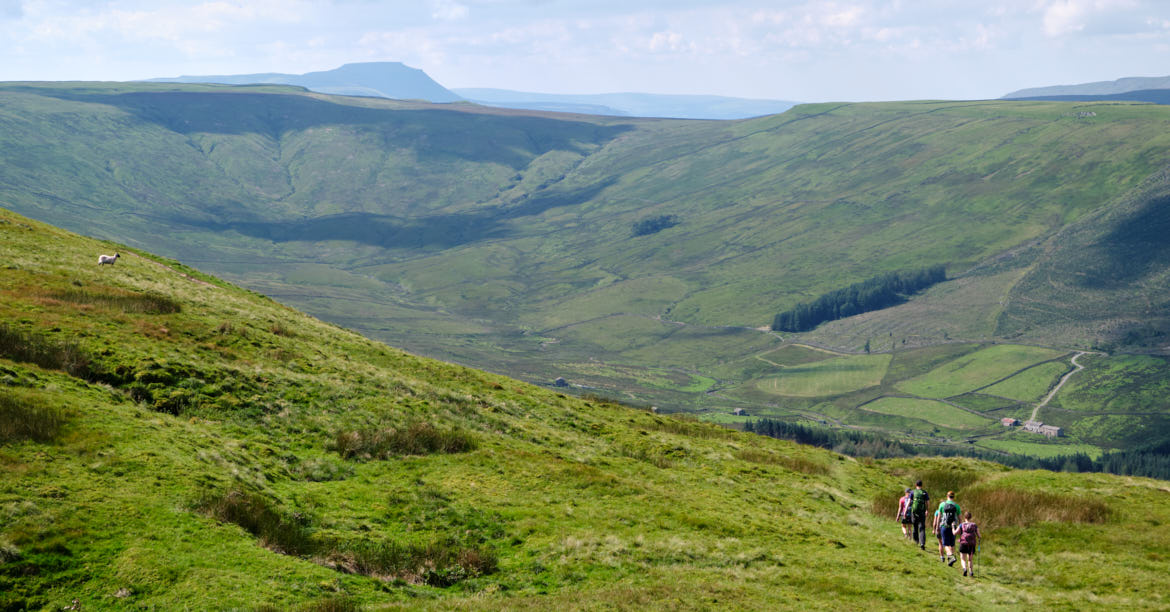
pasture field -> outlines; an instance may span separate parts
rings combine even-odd
[[[804,397],[826,397],[858,390],[878,385],[884,376],[890,360],[891,355],[850,355],[823,360],[807,364],[782,368],[777,374],[759,381],[756,387],[766,392],[777,395]]]
[[[789,344],[777,349],[755,357],[767,363],[778,366],[793,366],[816,362],[831,358],[840,354],[797,344]]]
[[[955,403],[972,410],[985,413],[1002,411],[1014,409],[1023,409],[1023,403],[1005,398],[975,393],[971,393],[948,398],[948,401]],[[1011,416],[1006,414],[996,416]],[[1032,410],[1029,405],[1027,410]]]
[[[1037,363],[1058,357],[1063,351],[1038,347],[1018,345],[993,345],[951,361],[919,376],[897,383],[895,387],[905,392],[927,398],[947,398],[983,388]]]
[[[1040,364],[1025,370],[1001,382],[980,390],[984,394],[998,396],[1025,402],[1039,402],[1059,380],[1065,373],[1072,369],[1071,363],[1053,361]]]
[[[1067,443],[1039,441],[1044,437],[1034,434],[1016,431],[1006,435],[1001,438],[991,438],[979,440],[976,445],[984,448],[1035,457],[1044,458],[1082,453],[1094,458],[1099,457],[1103,450],[1095,445],[1071,442]]]
[[[923,399],[895,397],[885,397],[861,406],[862,410],[897,416],[919,419],[941,427],[953,429],[971,429],[987,426],[993,422],[988,419],[962,410],[939,401]]]
[[[1108,356],[1088,353],[1077,360],[1086,368],[1072,376],[1050,404],[1069,410],[1092,412],[1170,412],[1170,358],[1142,355],[1120,355]]]
[[[979,350],[983,346],[977,343],[952,343],[898,351],[894,353],[887,375],[883,381],[888,384],[915,377],[923,374],[972,352]]]

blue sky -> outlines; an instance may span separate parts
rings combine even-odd
[[[107,0],[0,0],[0,80],[126,80],[187,74],[302,73],[359,61],[400,61],[425,71],[446,87],[492,87],[552,93],[643,92],[709,94],[804,101],[991,98],[1025,87],[1170,74],[1170,0],[843,0],[819,1],[697,0],[422,0],[383,2],[368,0]]]

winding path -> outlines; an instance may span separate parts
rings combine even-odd
[[[1084,369],[1084,366],[1077,362],[1078,358],[1088,353],[1087,351],[1078,351],[1071,359],[1071,363],[1076,367],[1071,371],[1067,372],[1060,380],[1056,386],[1052,388],[1046,397],[1039,403],[1035,406],[1029,421],[1036,421],[1040,409],[1048,404],[1049,402],[1072,375]]]

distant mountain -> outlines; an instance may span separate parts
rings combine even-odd
[[[1110,94],[1094,95],[1059,95],[1033,96],[1013,99],[1020,100],[1031,100],[1064,101],[1068,102],[1075,101],[1122,101],[1145,102],[1164,105],[1170,103],[1170,89],[1148,89]]]
[[[584,94],[582,95],[535,93],[486,88],[457,88],[452,91],[469,100],[486,105],[499,107],[623,116],[658,117],[700,119],[740,119],[782,113],[797,104],[789,101],[748,99],[706,95],[667,95],[636,93]]]
[[[1106,81],[1069,85],[1063,85],[1023,89],[1003,95],[1003,99],[1033,98],[1054,99],[1049,96],[1109,96],[1142,90],[1151,90],[1170,89],[1170,76],[1162,77],[1131,77],[1123,78],[1113,81]]]
[[[334,70],[305,73],[300,75],[275,73],[235,75],[182,76],[174,78],[150,78],[151,82],[246,84],[284,84],[301,86],[315,92],[339,95],[366,96],[396,99],[415,99],[441,103],[459,101],[460,97],[431,79],[424,71],[406,66],[398,62],[369,62],[346,64]]]

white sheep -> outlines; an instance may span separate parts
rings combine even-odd
[[[113,255],[99,255],[98,265],[108,264],[110,265],[114,265],[120,254],[116,253]]]

